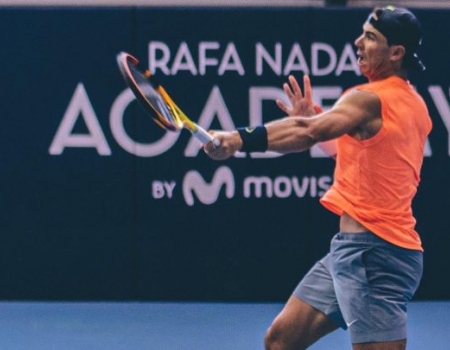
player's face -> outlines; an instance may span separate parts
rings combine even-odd
[[[380,79],[386,76],[389,72],[390,66],[389,62],[390,52],[387,40],[383,35],[370,24],[366,22],[363,26],[363,33],[354,41],[357,48],[358,64],[361,73],[370,80]]]

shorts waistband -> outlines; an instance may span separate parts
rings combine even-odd
[[[352,233],[340,231],[335,236],[337,239],[345,241],[363,242],[372,243],[383,243],[390,244],[390,243],[382,239],[375,234],[370,231],[366,231],[362,232]]]

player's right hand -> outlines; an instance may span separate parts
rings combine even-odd
[[[276,100],[277,106],[285,113],[290,116],[312,116],[317,114],[318,108],[320,111],[320,107],[313,102],[312,97],[312,89],[310,80],[308,75],[304,75],[303,79],[304,91],[304,95],[295,77],[291,75],[288,77],[289,83],[283,84],[283,89],[291,104],[290,107],[281,100]]]

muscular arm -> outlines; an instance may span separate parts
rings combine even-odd
[[[357,139],[365,139],[377,133],[380,129],[382,124],[381,117],[381,105],[377,96],[371,93],[355,90],[340,98],[330,110],[312,117],[286,117],[266,124],[268,141],[268,150],[283,153],[289,153],[305,151],[317,143],[337,138],[345,134],[349,134]],[[231,132],[216,132],[212,134],[220,140],[220,147],[216,148],[211,144],[204,145],[205,152],[212,158],[217,160],[229,158],[242,149],[242,140],[236,130]]]
[[[345,95],[338,100],[332,109],[313,117],[288,117],[268,123],[266,126],[268,133],[268,150],[283,153],[300,152],[308,149],[317,143],[337,138],[345,134],[350,134],[357,138],[364,138],[363,135],[375,133],[381,128],[380,109],[380,103],[378,98],[374,95],[370,93],[355,90]]]

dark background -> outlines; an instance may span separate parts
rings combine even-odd
[[[114,9],[37,9],[1,8],[0,13],[0,40],[3,49],[0,57],[1,105],[0,230],[0,299],[65,300],[135,300],[274,301],[285,300],[312,263],[326,253],[330,239],[337,229],[337,218],[320,206],[317,195],[277,197],[244,198],[242,180],[250,175],[277,178],[331,177],[334,163],[331,159],[311,157],[308,152],[275,158],[236,158],[223,162],[212,162],[201,152],[194,156],[184,155],[190,136],[184,131],[175,144],[163,154],[149,157],[138,156],[123,149],[112,134],[110,120],[112,106],[125,87],[116,65],[115,55],[126,50],[140,58],[147,65],[149,41],[161,41],[170,47],[173,56],[181,43],[186,41],[196,61],[198,42],[220,42],[217,57],[221,58],[228,42],[235,44],[246,71],[244,77],[232,71],[219,77],[216,67],[209,67],[205,75],[194,75],[185,71],[159,78],[180,105],[194,120],[200,115],[213,86],[219,87],[235,126],[249,124],[249,91],[250,87],[271,86],[280,88],[287,78],[266,68],[262,76],[255,74],[254,47],[258,41],[268,49],[281,42],[285,61],[293,43],[299,43],[309,63],[311,42],[328,43],[340,53],[345,43],[353,44],[370,9],[191,9],[118,8]],[[448,132],[428,90],[431,85],[440,87],[449,105],[450,72],[448,62],[450,48],[445,37],[450,31],[449,10],[416,10],[424,28],[424,44],[420,54],[428,68],[424,75],[412,75],[411,80],[427,101],[435,128],[429,139],[433,154],[424,160],[421,185],[413,205],[425,251],[425,274],[416,299],[450,299],[450,285],[442,278],[450,263],[447,252],[450,242],[447,212],[450,208]],[[61,155],[50,154],[49,149],[78,84],[83,85],[111,151],[111,155],[99,155],[94,147],[66,147]],[[221,165],[233,171],[236,186],[234,198],[228,198],[222,189],[216,203],[187,205],[180,189],[186,172],[198,171],[208,183]],[[163,133],[132,103],[124,115],[125,130],[134,139],[145,144],[159,139]],[[333,72],[328,75],[311,77],[314,86],[337,86],[344,89],[365,80],[351,71],[338,76]],[[175,181],[174,197],[155,198],[151,185],[156,181]],[[264,102],[264,121],[282,117],[273,102]],[[80,116],[72,133],[87,133],[88,129]],[[211,126],[222,127],[216,119]],[[301,79],[302,71],[292,73]]]

